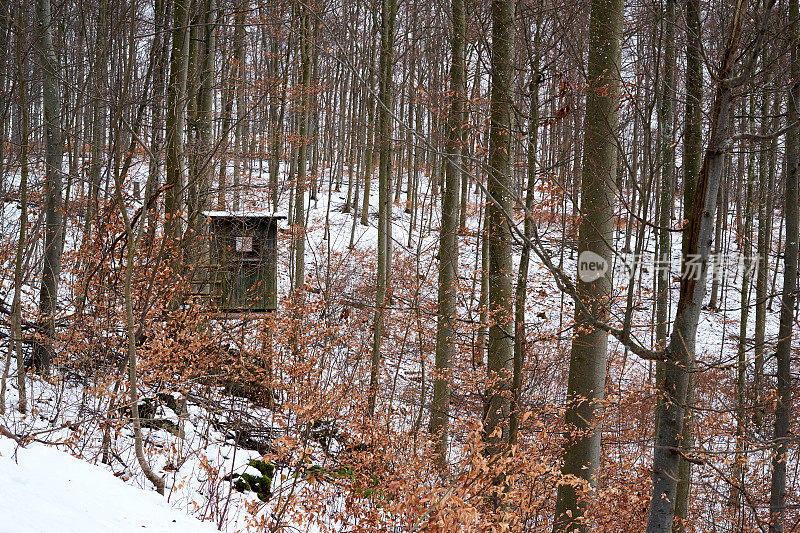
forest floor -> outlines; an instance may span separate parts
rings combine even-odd
[[[168,505],[228,531],[258,530],[270,522],[305,531],[343,528],[354,525],[351,496],[340,483],[347,463],[331,458],[353,441],[335,434],[347,424],[337,422],[365,405],[353,392],[366,390],[370,343],[377,216],[371,210],[368,227],[353,223],[353,214],[341,212],[346,199],[346,173],[341,192],[330,190],[327,178],[308,211],[306,260],[308,294],[309,368],[294,376],[288,363],[278,410],[272,411],[219,387],[186,385],[182,389],[142,377],[141,397],[155,401],[152,416],[158,423],[144,429],[147,455],[156,474],[166,476]],[[12,440],[0,439],[0,493],[15,495],[0,502],[0,517],[18,516],[25,528],[0,524],[0,531],[68,531],[54,522],[74,524],[77,531],[141,530],[200,531],[200,524],[176,515],[158,497],[124,485],[120,479],[139,488],[150,489],[134,457],[131,424],[116,425],[104,445],[105,419],[114,382],[58,371],[49,381],[33,375],[29,380],[30,413],[23,415],[14,410],[17,394],[12,363],[2,424],[13,434],[39,440],[15,451]],[[427,399],[424,383],[433,366],[439,209],[425,179],[420,187],[420,207],[414,229],[402,205],[395,204],[392,216],[396,286],[382,369],[380,404],[391,415],[392,435],[416,435]],[[718,311],[704,311],[698,333],[698,403],[707,408],[695,414],[699,449],[723,454],[715,467],[727,471],[734,442],[735,367],[739,326],[740,284],[739,264],[729,260]],[[562,296],[544,267],[535,256],[530,269],[526,318],[530,349],[524,398],[528,409],[545,414],[535,417],[554,431],[530,438],[550,450],[558,449],[561,429],[557,421],[563,402],[573,307],[568,297]],[[646,488],[649,479],[653,364],[634,357],[612,340],[609,347],[609,375],[605,457],[627,482]],[[478,319],[480,196],[471,191],[466,230],[461,237],[459,311],[464,324],[458,342],[466,346],[475,340]],[[536,215],[543,241],[553,252],[553,259],[567,274],[575,271],[573,218],[569,207],[565,217],[546,206],[560,203],[545,186],[537,194]],[[473,423],[481,380],[459,377],[454,397],[453,460],[460,458]],[[645,346],[651,345],[653,268],[644,263],[638,272],[633,330]],[[263,327],[244,320],[217,324],[222,336],[244,354],[258,350],[256,340],[245,338],[248,328]],[[290,237],[284,229],[279,238],[279,301],[287,303],[290,275]],[[254,170],[242,209],[264,210],[267,178]],[[623,316],[628,280],[621,256],[614,268],[615,320]],[[755,488],[769,482],[767,452],[751,453],[749,477]],[[328,434],[308,437],[308,423],[301,423],[304,411],[317,409],[314,420],[333,421]],[[0,220],[4,235],[13,234],[19,211],[7,205]],[[293,452],[273,464],[268,476],[262,468],[264,456],[291,445]],[[721,489],[713,468],[697,489],[711,495]],[[67,233],[65,254],[77,247],[80,224],[73,220]],[[775,305],[767,320],[767,342],[773,344],[778,327]],[[34,310],[36,278],[33,274],[25,308]],[[270,494],[260,494],[253,482],[270,477]],[[653,255],[655,238],[648,230],[643,253]],[[623,219],[614,240],[621,251],[626,233]],[[681,246],[673,244],[673,289]],[[466,349],[457,363],[468,374],[470,351]],[[81,275],[66,263],[64,276],[71,280]],[[754,441],[768,442],[767,429],[753,434]],[[243,490],[235,482],[246,474],[251,486]],[[119,350],[122,343],[109,337],[108,347]],[[715,509],[696,510],[707,521]],[[6,280],[3,296],[8,307],[11,301]],[[299,385],[305,376],[313,377],[313,386]],[[283,193],[281,207],[288,209],[288,195]],[[145,176],[147,165],[141,165],[136,176]],[[735,256],[734,239],[725,246]],[[373,193],[370,204],[374,211],[378,195]],[[69,454],[97,466],[85,466]]]
[[[210,524],[205,524],[175,509],[156,493],[133,487],[103,468],[74,457],[68,453],[40,443],[31,443],[24,447],[17,447],[12,438],[0,437],[0,512],[0,533],[27,533],[40,532],[79,533],[104,532],[127,533],[139,532],[178,533],[194,533],[211,532],[217,529]]]

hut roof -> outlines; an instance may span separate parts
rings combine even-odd
[[[250,219],[287,219],[286,215],[277,212],[269,211],[253,211],[240,210],[236,211],[204,211],[202,214],[210,218]]]

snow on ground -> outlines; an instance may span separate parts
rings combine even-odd
[[[231,491],[229,481],[217,486],[207,470],[219,471],[219,477],[248,470],[248,461],[262,457],[257,451],[240,449],[231,433],[213,425],[212,416],[203,406],[190,403],[185,421],[172,412],[158,413],[180,425],[186,436],[183,440],[165,431],[144,429],[145,441],[154,471],[166,477],[170,504],[155,493],[131,486],[148,487],[133,456],[131,432],[126,428],[117,435],[112,445],[118,456],[112,467],[99,464],[100,434],[93,422],[82,428],[85,436],[73,438],[70,429],[63,428],[41,437],[84,458],[84,462],[58,450],[34,443],[14,454],[14,442],[0,438],[0,533],[23,531],[211,531],[216,528],[188,517],[184,513],[217,518],[221,511],[209,509],[208,502],[217,500],[221,489],[230,504],[223,511],[223,531],[245,531],[254,517],[247,510],[248,506],[259,505],[258,517],[265,517],[282,501],[303,490],[315,489],[293,478],[291,469],[276,474],[272,501],[262,505],[254,495]],[[324,287],[327,264],[344,280],[347,292],[369,282],[369,269],[356,258],[375,249],[377,192],[373,188],[367,227],[353,221],[353,214],[342,212],[347,192],[330,191],[328,180],[322,180],[319,195],[307,208],[306,260],[309,285]],[[0,421],[19,436],[54,427],[63,421],[85,419],[88,413],[102,413],[107,407],[100,398],[84,398],[82,386],[69,382],[64,390],[31,377],[29,392],[39,416],[21,416],[12,408]],[[721,308],[715,312],[704,311],[698,331],[697,358],[704,364],[730,364],[736,358],[741,273],[728,264]],[[392,221],[395,260],[418,257],[420,272],[435,276],[435,255],[438,242],[439,208],[427,191],[422,177],[419,215],[414,225],[401,204],[393,206]],[[529,329],[539,335],[561,329],[560,314],[563,298],[536,256],[530,266],[528,312]],[[634,294],[634,331],[645,346],[651,343],[653,264],[645,262],[637,272],[642,286]],[[274,414],[253,407],[248,401],[219,398],[221,412],[229,414],[218,422],[232,422],[253,417],[266,426],[287,427],[290,421],[273,419]],[[477,270],[480,259],[474,246],[480,217],[474,202],[467,223],[469,230],[461,239],[460,269],[469,277]],[[625,357],[615,381],[629,381],[633,390],[640,381],[649,382],[649,362]],[[290,254],[288,236],[283,234],[279,257],[279,296],[286,295],[290,286]],[[629,279],[623,274],[614,277],[615,319],[621,321]],[[560,224],[544,217],[538,229],[554,251],[563,237]],[[386,358],[387,367],[400,370],[401,379],[420,370],[415,358]],[[0,217],[5,234],[15,236],[18,210],[7,207]],[[267,190],[256,186],[243,200],[245,209],[262,210],[271,206],[254,192]],[[569,249],[560,257],[553,251],[552,260],[570,274],[576,272],[576,261]],[[772,343],[777,334],[777,313],[774,308],[767,317],[767,340]],[[33,274],[22,298],[33,307],[37,274]],[[73,226],[67,233],[66,250],[74,249],[81,233]],[[701,443],[705,449],[726,449],[732,441],[726,437],[719,441]],[[643,254],[652,259],[655,238],[648,229]],[[13,406],[16,399],[15,380],[10,378],[6,405]],[[680,247],[673,242],[673,275],[680,264]],[[331,364],[322,380],[336,380],[339,369]],[[612,338],[609,349],[612,358],[624,351]],[[677,282],[673,276],[671,315],[677,303]],[[464,313],[474,313],[476,301],[462,303]],[[549,399],[559,403],[564,391],[558,386]],[[253,184],[266,183],[266,175],[255,171]],[[282,191],[280,208],[286,211],[289,191]],[[563,305],[564,315],[571,316],[572,303],[566,298]],[[616,233],[616,250],[622,249],[623,230]],[[721,408],[716,398],[705,398],[704,405]],[[754,313],[750,313],[747,330],[750,337],[754,328]],[[153,395],[146,383],[140,383],[142,396]],[[148,166],[136,166],[134,174],[141,177]],[[783,269],[773,252],[771,268]],[[8,282],[0,281],[9,306]],[[639,460],[646,469],[650,457],[644,453]],[[420,299],[435,299],[435,292],[421,294]],[[296,529],[307,532],[309,526],[306,522]],[[738,250],[734,240],[725,249]],[[112,469],[129,484],[107,470]],[[331,501],[331,509],[342,502]],[[166,467],[178,464],[177,471]],[[537,202],[547,200],[537,194]]]
[[[49,446],[33,443],[24,448],[18,447],[13,440],[2,437],[0,443],[0,533],[73,532],[146,532],[197,533],[217,531],[211,524],[201,522],[171,507],[164,498],[151,491],[145,491],[127,484],[100,466],[95,466]]]

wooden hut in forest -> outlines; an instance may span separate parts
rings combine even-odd
[[[203,213],[207,217],[210,242],[208,258],[208,272],[205,280],[206,292],[218,310],[228,313],[259,312],[276,310],[277,306],[277,223],[287,217],[273,213],[240,211],[208,211]]]

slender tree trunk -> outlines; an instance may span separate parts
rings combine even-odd
[[[785,530],[786,490],[786,475],[790,434],[792,395],[791,356],[795,317],[794,310],[797,293],[798,250],[800,243],[800,219],[798,211],[800,180],[800,127],[797,123],[800,118],[798,107],[800,100],[800,9],[798,0],[790,0],[789,5],[791,68],[792,83],[788,100],[788,123],[792,126],[785,136],[786,154],[786,174],[784,204],[784,212],[786,223],[786,233],[784,255],[784,278],[782,292],[778,339],[776,350],[777,368],[777,403],[775,413],[770,505],[770,533],[781,533]]]
[[[487,346],[489,314],[489,279],[488,275],[489,261],[489,254],[488,223],[485,218],[479,236],[478,245],[480,249],[480,286],[478,307],[479,309],[479,323],[476,342],[473,352],[473,367],[478,368],[484,365]]]
[[[675,59],[674,33],[675,15],[675,0],[665,0],[664,11],[661,16],[661,44],[664,48],[663,73],[661,81],[660,104],[658,117],[661,134],[660,142],[661,166],[660,196],[658,204],[657,256],[655,262],[656,279],[655,308],[656,332],[656,343],[661,349],[666,345],[669,328],[671,261],[671,237],[670,233],[674,196],[673,188],[675,161],[674,138],[674,127]],[[657,384],[664,377],[664,363],[657,361],[656,380]],[[658,401],[664,400],[659,397]]]
[[[29,122],[27,101],[23,51],[25,39],[20,29],[24,27],[23,23],[27,9],[27,0],[23,0],[18,10],[18,20],[16,36],[18,100],[20,122],[19,126],[20,138],[20,215],[19,220],[20,228],[17,242],[14,273],[14,294],[12,306],[12,338],[16,357],[18,400],[18,410],[22,413],[27,412],[27,402],[25,378],[26,372],[23,353],[21,319],[22,319],[21,292],[23,281],[23,275],[24,251],[26,246],[28,219],[27,189],[28,185],[28,128]]]
[[[167,91],[166,142],[166,162],[165,228],[163,233],[177,245],[181,236],[181,218],[184,181],[184,124],[186,108],[186,84],[187,80],[188,40],[189,35],[188,26],[191,0],[173,0],[173,15],[172,46],[170,60],[170,73]],[[177,266],[180,261],[175,259],[173,267]]]
[[[375,413],[381,356],[380,351],[386,312],[385,306],[387,295],[387,287],[391,269],[391,188],[392,154],[391,121],[390,113],[393,105],[392,80],[394,25],[397,9],[397,0],[382,0],[381,43],[379,73],[379,94],[378,98],[379,116],[378,142],[380,151],[379,170],[379,213],[376,294],[376,306],[375,310],[368,413],[371,418]]]
[[[492,35],[489,164],[487,219],[489,245],[488,264],[489,291],[488,306],[490,322],[487,361],[488,388],[484,402],[484,439],[487,443],[487,455],[499,454],[508,438],[509,400],[513,369],[513,293],[512,288],[513,268],[511,239],[512,185],[511,150],[511,112],[513,97],[515,25],[515,2],[511,0],[492,0]]]
[[[675,0],[665,0],[662,17],[664,56],[661,101],[661,107],[659,111],[659,120],[662,129],[661,146],[661,195],[659,205],[659,255],[656,265],[657,278],[656,309],[656,333],[657,343],[662,347],[666,344],[669,322],[669,317],[671,246],[670,229],[674,196],[673,185],[675,161],[674,134],[675,56],[674,36],[675,16]]]
[[[368,122],[366,138],[365,140],[366,144],[364,182],[364,188],[361,215],[361,223],[364,227],[369,225],[369,211],[371,182],[374,160],[374,125],[374,113],[376,105],[376,100],[371,94],[370,90],[367,96],[368,100]]]
[[[280,96],[276,95],[272,97],[270,105],[270,115],[272,124],[271,128],[272,136],[270,164],[270,181],[271,197],[273,210],[278,210],[278,189],[280,166],[281,139],[286,96],[286,84],[284,78],[284,83],[281,83],[280,90]],[[273,69],[274,75],[277,80],[279,69],[279,52],[278,39],[273,37],[272,44],[272,52],[274,56],[274,64]],[[278,100],[277,104],[274,100]]]
[[[220,145],[219,172],[217,194],[217,209],[222,210],[226,210],[227,179],[229,143],[233,106],[234,81],[230,78],[236,74],[226,67],[223,71],[226,75],[223,84],[221,101],[222,109],[221,136]]]
[[[36,344],[34,355],[34,365],[39,372],[48,375],[50,371],[55,333],[55,315],[57,311],[58,288],[62,254],[64,229],[62,181],[61,177],[62,167],[63,139],[60,122],[61,118],[62,106],[59,88],[59,68],[53,44],[51,12],[50,0],[36,0],[36,20],[39,39],[38,48],[43,79],[42,84],[46,158],[44,211],[45,215],[44,262],[40,294],[39,307],[41,325],[42,342]]]
[[[528,125],[527,182],[526,188],[524,233],[526,240],[523,245],[519,266],[515,298],[515,322],[514,367],[512,386],[512,400],[509,436],[509,442],[513,444],[517,439],[522,409],[521,395],[524,359],[526,348],[525,314],[527,290],[527,281],[531,250],[529,243],[533,237],[533,212],[537,171],[537,160],[539,113],[539,85],[541,81],[539,70],[539,60],[537,51],[532,69],[532,78],[529,86],[530,92],[530,117]],[[536,35],[534,41],[538,43],[541,21],[540,17],[537,21]]]
[[[152,124],[152,132],[150,140],[150,157],[148,178],[145,188],[144,205],[148,207],[160,183],[160,165],[159,156],[163,147],[163,128],[164,124],[163,97],[165,89],[165,63],[167,50],[166,27],[166,19],[167,15],[166,0],[156,0],[155,5],[156,26],[154,38],[156,42],[153,49],[156,55],[156,67],[154,73],[153,89],[155,96],[151,104]],[[152,242],[155,236],[157,209],[147,209],[147,242]]]
[[[739,249],[743,267],[742,272],[740,296],[740,320],[739,337],[737,345],[737,374],[736,378],[737,394],[736,459],[734,463],[734,480],[743,487],[745,482],[746,468],[745,462],[747,421],[747,400],[746,396],[747,378],[747,348],[748,324],[750,305],[751,257],[752,252],[753,194],[755,175],[755,143],[750,142],[747,166],[746,195],[744,199],[743,223],[738,228],[742,231],[738,237]],[[731,487],[731,498],[735,507],[734,520],[743,520],[741,492],[737,488]],[[750,135],[755,135],[755,102],[751,85],[748,118]]]
[[[300,295],[305,278],[305,193],[307,186],[307,156],[310,108],[309,93],[311,89],[311,59],[310,55],[311,17],[307,6],[302,6],[300,10],[299,21],[302,36],[300,45],[301,63],[301,106],[298,127],[297,172],[295,187],[294,216],[292,231],[293,231],[293,243],[295,254],[295,265],[293,287]]]
[[[464,69],[465,14],[463,0],[452,0],[452,60],[450,74],[452,90],[448,129],[445,188],[442,203],[442,219],[440,231],[437,328],[436,339],[436,373],[434,381],[430,431],[436,443],[435,449],[437,465],[441,473],[446,474],[448,437],[450,410],[450,388],[452,361],[455,351],[455,319],[458,290],[458,224],[461,169],[461,134],[465,94]]]
[[[99,201],[98,197],[101,181],[101,173],[103,165],[103,154],[105,145],[106,117],[106,90],[108,83],[107,77],[108,37],[108,31],[107,22],[109,18],[109,8],[107,0],[102,0],[99,7],[98,26],[98,33],[95,43],[95,68],[92,74],[93,80],[94,98],[92,109],[91,161],[89,172],[89,182],[85,221],[83,242],[88,244],[91,239],[91,230],[93,221],[99,208]],[[82,307],[82,302],[79,302],[78,308]],[[86,296],[81,294],[81,298]]]
[[[771,245],[772,240],[777,148],[777,137],[763,141],[760,157],[759,197],[758,252],[758,267],[756,284],[755,353],[754,359],[755,373],[753,386],[755,409],[753,416],[754,424],[760,428],[763,423],[764,405],[764,366],[766,343],[765,335],[766,331],[767,304],[770,297],[768,290]],[[765,98],[762,114],[762,133],[766,135],[770,127],[774,122],[767,119],[769,98]],[[780,98],[776,95],[773,101],[773,115],[777,116],[780,112]]]
[[[246,141],[245,135],[246,129],[246,109],[245,79],[247,75],[247,71],[245,63],[246,59],[245,38],[245,28],[247,12],[249,8],[249,0],[239,0],[235,17],[234,52],[236,73],[234,82],[236,101],[236,122],[234,128],[234,143],[235,147],[233,177],[233,190],[232,209],[237,212],[240,208],[241,190],[241,176],[244,166],[245,149]]]
[[[186,228],[186,233],[182,242],[187,263],[192,264],[189,252],[190,244],[193,240],[193,229],[191,220],[194,216],[193,210],[197,200],[198,188],[199,158],[199,128],[198,113],[199,109],[198,102],[202,89],[201,71],[202,67],[202,55],[203,25],[201,13],[205,0],[194,0],[190,13],[186,104],[187,126],[185,132],[186,137],[185,146],[187,161],[186,199],[185,197],[187,223]]]
[[[470,146],[473,140],[473,136],[470,127],[470,115],[469,110],[465,106],[464,115],[464,121],[465,127],[463,128],[462,147],[463,156],[465,159],[465,167],[462,175],[460,209],[459,230],[462,234],[467,232],[467,210],[469,205],[470,173],[466,165],[466,161],[470,160]],[[473,78],[472,95],[476,95],[479,91],[480,79],[476,68],[476,72]],[[467,83],[467,74],[465,71],[465,87]],[[480,42],[477,46],[480,52]]]
[[[728,195],[727,191],[720,187],[717,200],[718,206],[716,229],[714,233],[714,246],[711,253],[715,257],[712,274],[712,286],[708,306],[710,310],[717,310],[719,306],[719,295],[721,282],[725,275],[725,271],[720,266],[724,245],[723,237],[726,233],[727,225],[727,210],[726,206],[728,199]],[[684,237],[684,255],[688,239]]]
[[[713,110],[709,145],[705,152],[703,164],[697,183],[696,198],[688,224],[684,230],[688,241],[684,248],[681,273],[680,294],[672,333],[666,350],[665,371],[660,393],[664,400],[657,405],[657,422],[653,466],[653,490],[649,509],[647,533],[668,533],[673,527],[684,416],[698,323],[705,293],[707,266],[710,251],[719,185],[722,178],[729,124],[733,82],[731,78],[737,59],[743,13],[740,3],[733,17],[730,34],[721,61]],[[751,71],[746,67],[741,76],[748,79]],[[768,17],[769,9],[762,16]]]
[[[205,218],[202,214],[207,208],[213,172],[212,157],[213,153],[212,138],[212,118],[214,94],[213,80],[215,72],[216,56],[216,19],[217,13],[216,0],[205,0],[203,4],[202,23],[203,41],[198,44],[198,75],[199,91],[197,97],[196,121],[197,125],[197,138],[195,144],[195,176],[194,193],[189,206],[188,229],[189,235],[186,245],[189,252],[190,264],[195,265],[204,257],[207,243],[204,239],[206,228]]]
[[[684,196],[683,219],[688,220],[692,212],[696,189],[696,182],[701,169],[702,159],[702,110],[703,80],[700,23],[700,0],[686,0],[686,37],[687,41],[686,56],[686,92],[684,150],[683,158],[684,164]],[[679,479],[676,494],[675,520],[673,526],[673,533],[685,533],[687,524],[691,481],[692,463],[682,456],[679,461]],[[691,407],[694,402],[693,374],[690,374],[687,397],[687,408],[684,415],[682,445],[685,452],[690,451],[693,446]],[[682,241],[682,249],[685,256],[689,240],[685,237]],[[691,369],[694,365],[693,359],[690,364]]]
[[[581,196],[578,257],[579,267],[578,293],[594,317],[604,317],[610,293],[610,271],[599,276],[580,276],[581,261],[603,260],[607,266],[611,264],[614,221],[614,206],[617,165],[617,139],[622,26],[625,5],[622,0],[592,0],[589,42],[588,77],[589,88],[587,92]],[[562,474],[575,476],[596,488],[599,467],[601,436],[600,422],[606,375],[607,333],[582,324],[588,319],[577,309],[575,320],[578,332],[572,342],[565,421],[569,429],[567,433]],[[561,484],[558,489],[554,531],[585,531],[581,522],[587,502],[574,484]],[[578,435],[571,435],[572,428],[578,431]]]

